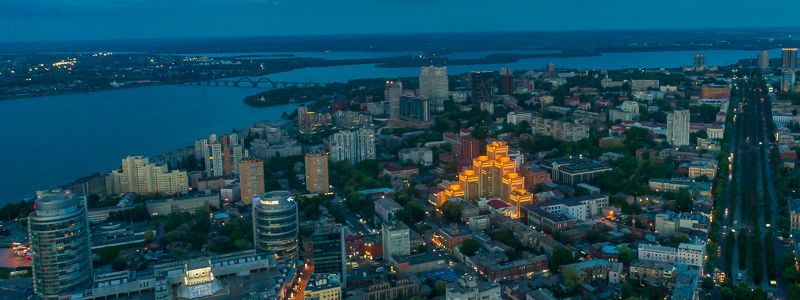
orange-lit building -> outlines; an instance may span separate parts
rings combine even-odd
[[[519,208],[522,204],[533,201],[533,195],[525,189],[525,177],[517,173],[516,164],[508,155],[509,149],[506,143],[498,141],[493,141],[486,146],[486,155],[476,157],[473,161],[473,168],[460,173],[458,177],[458,184],[453,184],[446,188],[437,195],[438,204],[442,205],[453,197],[459,197],[473,204],[479,197],[498,197],[503,201],[517,207],[517,217],[520,217]]]

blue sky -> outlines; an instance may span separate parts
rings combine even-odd
[[[143,38],[206,37],[268,35],[424,32],[521,31],[534,30],[639,29],[800,27],[800,0],[755,1],[737,0],[548,0],[244,0],[2,0],[0,6],[0,42]]]

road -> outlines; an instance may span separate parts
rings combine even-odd
[[[775,264],[775,270],[779,270],[779,262],[784,250],[783,244],[776,238],[765,240],[768,232],[778,233],[773,220],[777,220],[777,202],[769,156],[772,140],[771,99],[767,96],[764,79],[760,77],[755,77],[738,81],[732,93],[732,102],[741,101],[735,112],[734,128],[729,150],[733,155],[731,175],[728,182],[727,195],[728,202],[726,206],[731,215],[726,214],[723,230],[724,234],[734,234],[733,247],[725,247],[723,242],[724,251],[731,251],[733,257],[729,275],[735,285],[738,284],[737,276],[740,272],[745,274],[744,282],[774,293],[774,298],[786,298],[782,288],[783,280],[778,278],[778,288],[769,287],[771,277],[766,264]],[[770,243],[774,248],[774,253],[765,253],[765,243]],[[744,261],[744,268],[740,268],[739,258]]]

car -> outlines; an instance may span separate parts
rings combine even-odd
[[[739,281],[743,280],[743,273],[741,272],[740,271],[737,275],[737,280]]]
[[[378,267],[374,270],[378,273],[382,273],[385,272],[385,268],[381,266],[379,267]]]

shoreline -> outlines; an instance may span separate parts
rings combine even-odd
[[[162,81],[153,81],[149,83],[120,86],[121,87],[103,86],[64,92],[47,92],[33,95],[13,96],[1,96],[0,101],[5,101],[40,97],[57,96],[80,93],[90,93],[104,91],[164,85],[187,85],[187,83],[201,83],[195,86],[204,86],[202,83],[241,77],[258,77],[310,68],[315,68],[372,64],[377,68],[391,69],[396,68],[412,68],[424,66],[429,61],[426,57],[421,59],[411,55],[379,58],[329,60],[325,59],[292,57],[287,59],[296,59],[307,60],[309,64],[255,74],[238,75],[208,79],[166,82]],[[608,47],[601,49],[573,50],[553,49],[545,49],[559,52],[553,53],[488,53],[484,57],[474,58],[447,59],[447,66],[487,65],[492,64],[516,63],[525,59],[548,58],[564,58],[597,57],[613,53],[635,53],[707,51],[756,51],[761,50],[751,46],[729,47],[706,47],[700,45],[693,47],[680,46],[674,47],[667,46],[647,47]],[[217,57],[221,59],[239,59],[234,52],[229,56]],[[447,58],[446,54],[442,57]]]

